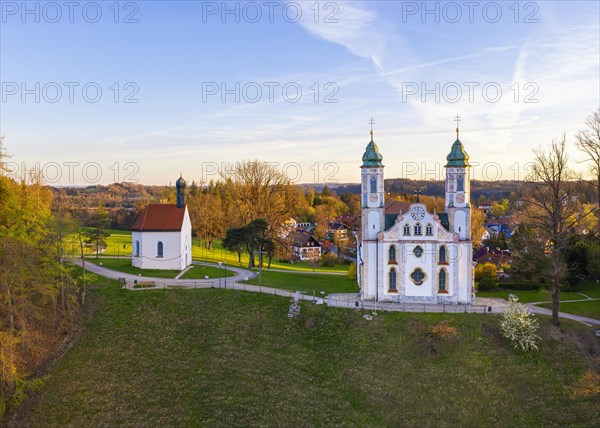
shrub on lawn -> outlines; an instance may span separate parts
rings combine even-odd
[[[338,258],[336,254],[332,253],[327,253],[322,256],[322,262],[323,266],[331,267],[335,266],[335,265],[338,260]]]
[[[500,283],[500,288],[504,290],[527,291],[539,291],[543,285],[539,282],[528,282],[522,281],[524,282],[506,282]]]
[[[523,351],[537,350],[537,340],[541,338],[537,334],[539,327],[538,321],[523,305],[518,302],[518,298],[510,295],[508,308],[506,312],[501,315],[501,321],[500,326],[502,336],[510,340],[514,348]]]
[[[497,282],[490,278],[485,277],[478,282],[477,283],[477,291],[485,291],[494,292],[499,290]]]
[[[475,281],[479,281],[484,278],[488,278],[494,280],[496,279],[496,265],[489,263],[483,263],[485,264],[480,264],[475,267]]]
[[[357,278],[357,276],[356,263],[352,262],[349,266],[348,275],[349,279],[356,280]]]

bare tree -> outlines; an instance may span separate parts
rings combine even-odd
[[[561,139],[553,141],[547,150],[542,149],[534,150],[535,158],[527,180],[532,182],[527,197],[527,202],[522,213],[522,223],[527,226],[533,228],[546,247],[546,253],[549,259],[547,274],[547,280],[552,296],[552,321],[553,325],[559,325],[558,315],[560,298],[560,290],[567,277],[567,268],[561,253],[567,244],[567,241],[575,226],[588,214],[582,213],[580,204],[577,197],[578,176],[568,167],[568,156],[566,152],[566,139],[564,134]]]
[[[576,135],[576,147],[586,155],[585,162],[592,162],[591,173],[596,177],[597,199],[596,214],[598,218],[597,227],[600,233],[600,210],[597,205],[600,205],[600,109],[587,118],[586,123],[588,129],[580,130]]]
[[[5,175],[3,174],[11,171],[10,170],[5,161],[11,157],[5,150],[4,145],[4,136],[0,136],[0,176],[1,176]]]

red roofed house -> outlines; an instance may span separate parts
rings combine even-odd
[[[177,204],[150,204],[144,208],[132,227],[132,266],[144,269],[162,269],[183,270],[192,263],[192,250],[191,241],[192,233],[190,217],[185,201],[185,192],[186,182],[181,176],[176,182],[177,192]]]

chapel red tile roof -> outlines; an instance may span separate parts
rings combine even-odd
[[[182,208],[178,208],[176,204],[150,204],[145,207],[136,220],[132,227],[132,231],[181,231],[183,224],[185,210],[185,206]]]

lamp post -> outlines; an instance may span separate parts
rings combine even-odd
[[[218,263],[220,269],[222,265],[222,262],[220,261]],[[221,282],[221,277],[219,277],[219,287]],[[225,289],[226,287],[226,279],[225,281]]]

